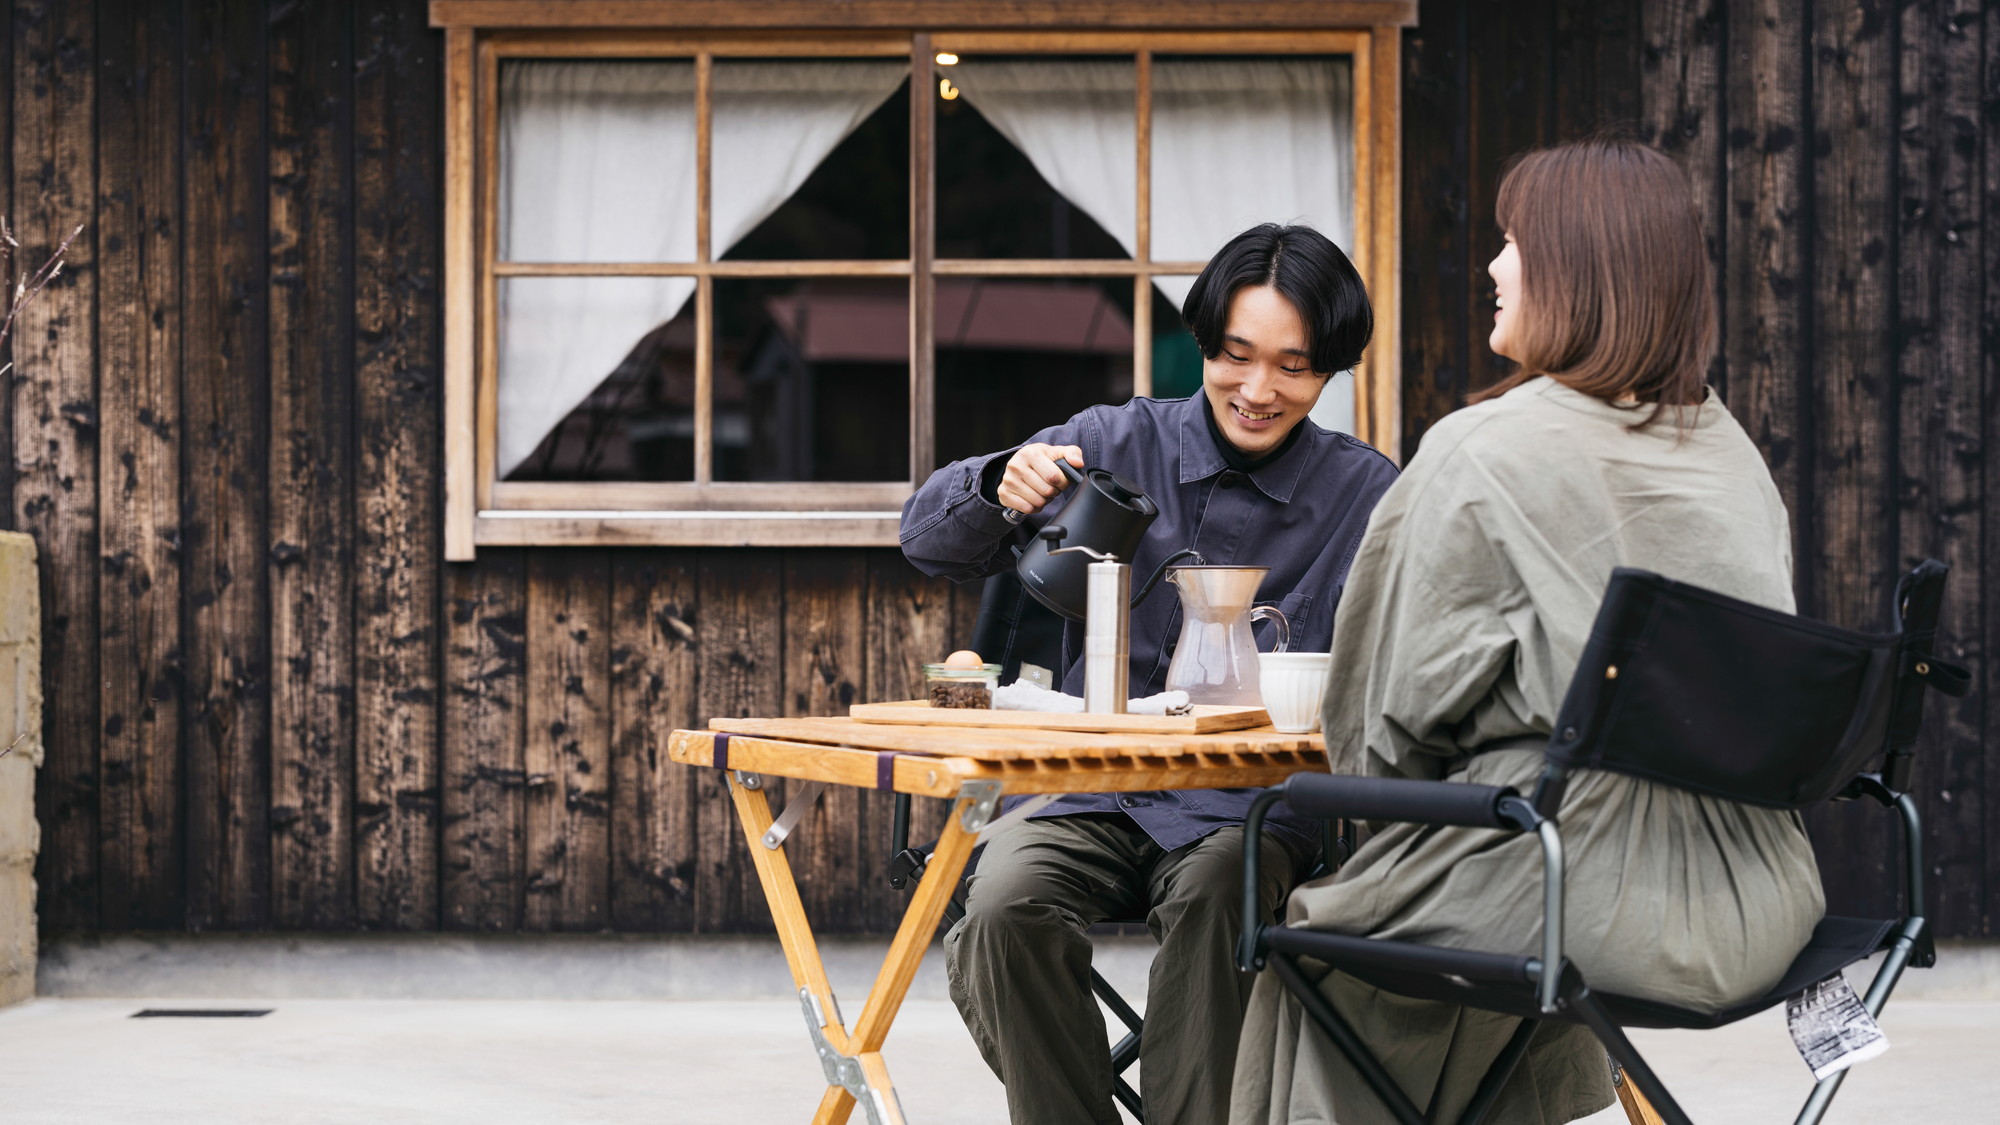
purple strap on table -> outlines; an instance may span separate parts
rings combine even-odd
[[[728,743],[731,736],[729,733],[717,733],[713,736],[712,753],[712,766],[717,769],[729,769]]]
[[[893,788],[893,774],[894,762],[898,755],[894,752],[879,752],[877,756],[876,771],[876,789],[881,790],[889,790]]]

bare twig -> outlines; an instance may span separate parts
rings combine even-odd
[[[33,275],[25,278],[17,278],[14,274],[14,261],[20,244],[5,217],[0,215],[0,284],[11,282],[7,287],[4,320],[0,320],[0,348],[4,348],[20,312],[37,298],[47,286],[60,276],[66,253],[85,227],[79,223],[62,241]],[[0,750],[0,759],[10,754],[33,732],[24,730],[14,738],[10,744]],[[4,376],[14,368],[10,360],[0,367],[0,376]]]
[[[85,227],[79,223],[62,241],[50,256],[32,276],[15,280],[8,302],[5,319],[0,322],[0,347],[10,338],[18,314],[60,275],[65,255]],[[0,218],[0,240],[4,240],[7,249],[0,257],[0,268],[11,274],[13,252],[19,245],[8,225]]]

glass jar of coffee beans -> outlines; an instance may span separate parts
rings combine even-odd
[[[924,665],[928,703],[933,709],[989,709],[992,705],[992,691],[996,684],[1002,666],[983,662],[976,653],[963,650],[953,653],[944,663],[928,663]]]

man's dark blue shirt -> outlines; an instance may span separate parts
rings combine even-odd
[[[1290,622],[1292,651],[1328,652],[1335,610],[1371,511],[1398,473],[1393,463],[1364,442],[1301,420],[1298,434],[1280,453],[1245,472],[1231,467],[1212,434],[1205,395],[1184,399],[1135,399],[1122,406],[1093,406],[1060,425],[1042,430],[1025,442],[1080,446],[1086,467],[1109,469],[1137,483],[1161,510],[1132,560],[1136,586],[1173,552],[1192,547],[1210,564],[1269,567],[1257,604],[1276,606]],[[1066,491],[1023,525],[1010,522],[983,484],[1020,446],[948,464],[934,473],[904,506],[900,535],[904,555],[923,572],[966,582],[1007,569],[1037,528],[1060,513],[1072,493]],[[1243,819],[1256,789],[1065,795],[1040,815],[1112,810],[1128,813],[1161,847],[1172,850]],[[1175,589],[1163,583],[1131,612],[1130,685],[1134,697],[1161,692],[1182,619]],[[1080,629],[1067,629],[1059,687],[1070,695],[1083,695]],[[1261,649],[1274,645],[1260,627]],[[1280,825],[1304,833],[1301,821]]]

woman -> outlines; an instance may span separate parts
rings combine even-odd
[[[1788,517],[1759,452],[1702,379],[1715,331],[1707,256],[1685,178],[1666,156],[1634,142],[1593,141],[1527,154],[1503,178],[1496,214],[1507,242],[1489,268],[1499,294],[1490,346],[1520,369],[1429,430],[1421,451],[1376,509],[1352,570],[1336,627],[1323,722],[1333,771],[1533,788],[1545,744],[1613,567],[1637,566],[1787,612],[1793,609]],[[1816,865],[1797,814],[1735,804],[1617,774],[1578,775],[1561,810],[1568,863],[1567,952],[1598,989],[1713,1011],[1776,983],[1824,911]],[[1536,949],[1541,927],[1540,850],[1534,837],[1399,824],[1381,827],[1336,876],[1298,888],[1289,901],[1288,922],[1324,930],[1518,954]],[[1391,1121],[1386,1109],[1269,973],[1259,979],[1242,1037],[1232,1099],[1232,1123]],[[1319,984],[1415,1102],[1435,1119],[1455,1120],[1516,1023],[1506,1016],[1386,995],[1336,973]],[[1613,1098],[1603,1050],[1583,1027],[1544,1025],[1489,1120],[1553,1125],[1601,1110]]]

